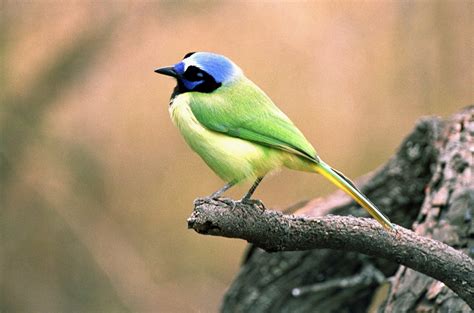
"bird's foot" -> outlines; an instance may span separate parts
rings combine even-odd
[[[235,209],[236,206],[240,204],[259,207],[259,208],[264,209],[265,209],[263,202],[257,199],[253,199],[245,197],[239,200],[235,200],[228,198],[221,198],[220,195],[215,196],[211,194],[211,196],[204,198],[207,199],[217,201],[225,204],[231,207],[231,209]]]
[[[228,198],[221,198],[219,194],[218,195],[214,195],[214,194],[208,197],[204,198],[206,199],[215,201],[223,203],[229,206],[233,209],[235,209],[236,204],[240,201],[238,201]]]
[[[235,208],[237,204],[239,202],[229,198],[222,198],[224,199],[220,199],[218,200],[230,206],[231,206],[232,211],[234,208],[235,210]]]
[[[253,199],[245,197],[242,198],[242,199],[237,202],[247,205],[256,206],[261,208],[264,209],[265,207],[262,201],[261,201],[257,199]]]

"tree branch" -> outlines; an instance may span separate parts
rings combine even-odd
[[[361,253],[327,249],[268,253],[254,245],[249,245],[242,266],[225,295],[221,308],[222,312],[295,312],[302,313],[320,311],[364,313],[369,310],[375,312],[441,311],[472,312],[467,303],[443,283],[419,272],[396,264],[396,260],[371,257]],[[396,153],[385,164],[362,179],[357,180],[357,184],[367,196],[389,216],[394,223],[413,230],[416,234],[440,241],[472,257],[474,252],[474,221],[473,217],[474,199],[474,160],[472,152],[474,147],[474,105],[463,109],[448,119],[433,117],[421,118],[411,133],[404,139]],[[367,216],[366,212],[341,192],[335,192],[330,196],[302,202],[292,207],[291,212],[297,210],[296,214],[315,218],[329,214],[360,217]],[[382,283],[357,284],[351,287],[319,288],[326,286],[337,286],[348,280],[355,282],[365,268],[372,266],[390,279]],[[295,289],[312,290],[294,297]],[[210,221],[206,228],[214,228]],[[204,226],[201,231],[206,232]]]
[[[195,211],[188,221],[190,227],[201,233],[245,239],[256,245],[250,245],[241,269],[226,294],[221,308],[223,312],[308,312],[321,311],[344,312],[365,312],[369,310],[400,312],[431,309],[436,310],[453,309],[457,312],[470,312],[473,307],[473,261],[464,254],[472,255],[474,220],[471,213],[474,206],[474,160],[472,153],[474,145],[474,107],[467,107],[445,121],[434,117],[420,119],[413,131],[407,136],[394,156],[383,166],[358,181],[362,191],[398,225],[414,229],[416,234],[397,226],[398,233],[386,232],[372,220],[355,219],[330,216],[319,218],[328,214],[363,217],[367,213],[338,191],[328,197],[298,204],[297,216],[286,216],[276,212],[264,211],[262,207],[233,203],[229,198],[216,201],[198,199],[195,204]],[[362,269],[372,266],[390,279],[388,284],[380,284],[375,281],[360,285]],[[256,247],[282,252],[268,253]],[[295,296],[295,290],[310,290]],[[414,270],[399,266],[395,263],[411,266]],[[421,243],[407,241],[422,238]],[[340,287],[348,281],[352,287]]]
[[[394,261],[434,278],[444,283],[468,303],[470,307],[474,309],[474,261],[462,252],[433,239],[422,237],[407,229],[397,226],[394,233],[384,230],[374,219],[341,216],[307,217],[291,215],[284,215],[278,211],[266,210],[260,206],[233,202],[227,199],[218,200],[206,199],[196,199],[194,211],[188,221],[188,227],[202,234],[244,239],[267,251],[294,251],[327,248],[348,251],[353,251]]]
[[[327,290],[347,288],[362,287],[366,287],[370,285],[375,282],[379,284],[385,280],[385,276],[378,269],[373,266],[369,264],[367,265],[358,273],[349,277],[344,277],[336,279],[314,284],[312,285],[294,288],[292,291],[292,296],[298,297],[308,293],[317,293],[322,292]]]

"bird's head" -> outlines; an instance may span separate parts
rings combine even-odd
[[[220,87],[231,83],[243,75],[241,69],[227,57],[221,55],[208,52],[192,52],[185,55],[183,59],[175,65],[156,69],[155,72],[161,74],[171,76],[177,79],[178,84],[175,93],[182,93],[191,91],[208,93],[212,92]]]

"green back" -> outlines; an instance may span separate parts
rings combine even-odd
[[[315,162],[319,161],[314,148],[285,114],[279,110],[262,90],[248,79],[242,78],[227,86],[223,86],[211,93],[190,92],[190,103],[191,109],[197,120],[208,129],[275,148],[290,152]]]

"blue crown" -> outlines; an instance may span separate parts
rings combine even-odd
[[[194,53],[188,53],[183,60],[179,63],[175,65],[175,70],[180,73],[182,73],[190,66],[195,66],[204,71],[214,78],[216,82],[220,83],[224,83],[228,82],[241,75],[242,72],[240,68],[228,58],[224,56],[218,54],[207,52],[196,52]]]

